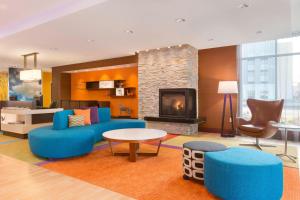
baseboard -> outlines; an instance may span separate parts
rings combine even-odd
[[[217,128],[213,128],[199,127],[199,132],[202,132],[215,133],[221,134],[221,129]],[[232,130],[228,129],[225,129],[224,132],[224,134],[232,134]]]
[[[3,131],[3,135],[14,137],[22,139],[27,139],[28,138],[28,134],[20,134],[11,132]]]

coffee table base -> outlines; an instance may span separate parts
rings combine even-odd
[[[157,150],[156,152],[139,152],[139,143],[129,143],[129,152],[114,152],[112,146],[111,142],[109,140],[109,144],[111,151],[112,155],[115,156],[129,156],[129,161],[134,162],[136,162],[137,158],[137,156],[158,156],[158,155],[160,148],[161,144],[161,140],[160,139]]]

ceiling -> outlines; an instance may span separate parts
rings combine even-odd
[[[240,44],[246,42],[256,41],[286,37],[300,31],[300,15],[300,0],[228,0],[224,1],[218,0],[50,0],[45,1],[29,0],[0,0],[0,68],[5,68],[9,66],[22,66],[22,59],[21,55],[33,52],[39,52],[38,60],[41,67],[49,67],[130,55],[139,50],[151,49],[181,44],[189,44],[200,49]],[[176,23],[177,18],[184,18],[186,22]],[[247,4],[248,8],[239,8],[243,4]]]

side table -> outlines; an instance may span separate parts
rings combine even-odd
[[[275,124],[271,126],[281,129],[285,130],[284,131],[285,139],[285,146],[284,153],[280,154],[277,154],[278,157],[286,157],[293,161],[294,162],[296,162],[297,157],[290,155],[288,155],[287,150],[288,133],[288,130],[292,130],[299,129],[300,131],[300,126],[296,125],[280,123],[277,124]]]

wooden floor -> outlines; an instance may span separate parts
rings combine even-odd
[[[88,183],[77,179],[53,172],[43,168],[9,157],[0,154],[0,199],[7,200],[79,200],[95,200],[99,199],[104,200],[128,200],[132,198],[111,191]]]

